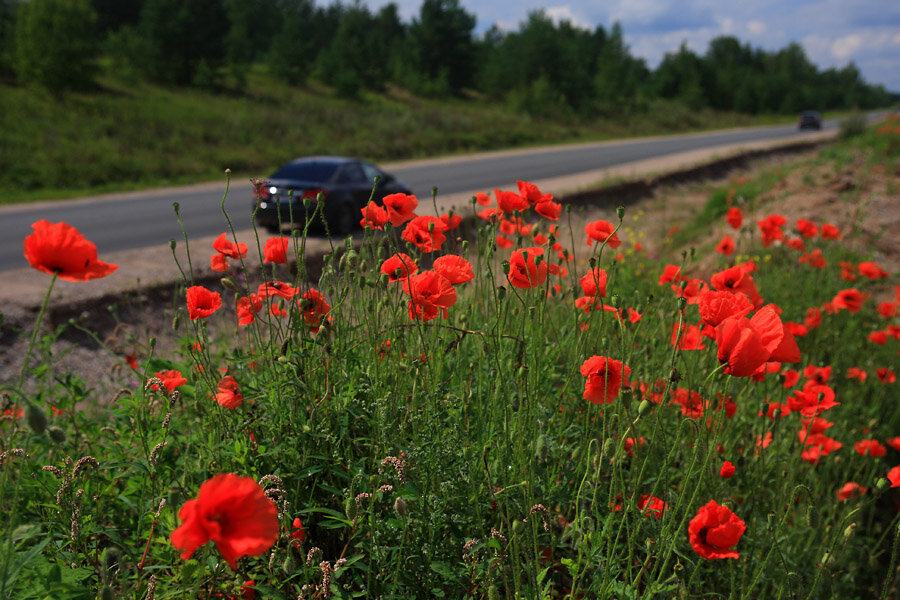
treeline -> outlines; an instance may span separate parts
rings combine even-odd
[[[359,2],[318,6],[311,0],[0,0],[0,78],[12,83],[41,86],[56,92],[91,88],[101,67],[117,76],[139,78],[166,85],[218,89],[245,84],[248,67],[265,63],[276,77],[297,85],[312,77],[332,87],[342,97],[357,98],[365,89],[378,91],[391,84],[425,96],[480,95],[508,101],[514,109],[541,116],[616,114],[646,109],[655,98],[675,99],[694,109],[709,108],[746,113],[794,113],[806,109],[865,109],[888,105],[893,98],[882,86],[866,84],[853,62],[841,69],[818,70],[796,43],[774,53],[752,48],[729,35],[712,40],[705,54],[699,56],[683,45],[652,70],[628,52],[619,24],[587,31],[564,21],[555,24],[543,11],[532,12],[514,33],[493,28],[479,37],[474,34],[476,19],[455,0],[423,0],[418,15],[409,24],[401,21],[395,3],[373,12]]]

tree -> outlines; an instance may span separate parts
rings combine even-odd
[[[141,60],[144,71],[152,80],[179,85],[191,84],[199,75],[210,76],[223,63],[225,55],[224,37],[229,27],[227,16],[221,0],[146,0],[137,31],[144,46]]]
[[[455,93],[470,85],[473,81],[475,49],[472,33],[476,23],[475,16],[465,11],[459,4],[458,0],[424,0],[420,8],[419,18],[413,22],[409,29],[409,51],[413,77],[418,78],[420,86],[437,91],[445,85],[448,91]]]
[[[98,48],[95,31],[96,16],[88,0],[31,0],[18,5],[14,44],[14,68],[20,81],[27,84],[36,84],[55,92],[70,89],[83,88],[89,84],[94,74],[93,60]]]

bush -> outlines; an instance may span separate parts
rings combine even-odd
[[[855,113],[840,122],[839,131],[839,135],[841,139],[847,139],[858,136],[865,132],[867,124],[867,120],[865,115],[861,113]]]

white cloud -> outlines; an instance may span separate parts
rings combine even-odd
[[[583,18],[572,11],[571,7],[567,5],[561,6],[552,6],[545,9],[545,13],[554,23],[558,24],[563,21],[567,21],[574,26],[586,30],[593,30],[595,26],[586,19]]]
[[[729,35],[733,33],[734,27],[734,19],[730,17],[726,17],[720,18],[718,20],[721,31],[722,34]]]
[[[845,60],[856,52],[862,45],[862,39],[860,35],[856,34],[850,34],[836,40],[832,43],[830,51],[832,56],[838,60]]]
[[[760,35],[766,32],[767,28],[766,24],[762,21],[758,20],[752,20],[747,23],[747,29],[751,34],[756,35]]]

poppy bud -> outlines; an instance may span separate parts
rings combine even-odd
[[[614,453],[615,449],[616,442],[614,438],[607,438],[604,442],[601,457],[606,457],[611,455]]]
[[[30,402],[27,403],[26,419],[29,426],[35,434],[40,435],[44,433],[47,427],[48,420],[46,415],[43,410]]]
[[[618,294],[613,294],[610,298],[610,304],[615,308],[619,308],[620,304],[620,298]]]
[[[847,540],[852,536],[857,525],[856,523],[850,523],[845,529],[843,533],[844,539]]]
[[[461,254],[465,256],[468,246],[468,240],[463,240],[461,244]]]
[[[174,238],[170,238],[169,242],[169,246],[171,250],[175,250],[176,246],[176,241]]]
[[[525,523],[522,521],[517,519],[512,522],[512,530],[514,535],[522,535],[525,530]]]
[[[497,288],[499,289],[497,290],[498,294],[498,299],[502,301],[505,298],[506,294],[506,288],[502,286]],[[507,262],[507,266],[508,268],[508,264]]]
[[[624,219],[625,213],[625,207],[623,206],[618,206],[616,209],[616,213],[619,220],[621,221]]]
[[[592,269],[596,267],[597,262],[596,257],[591,257],[589,260],[589,264],[591,268]]]
[[[679,297],[677,300],[677,304],[678,310],[682,311],[686,309],[687,303],[687,299],[683,297]]]
[[[429,233],[433,233],[435,229],[435,223],[433,222],[429,222],[427,228],[429,232]]]
[[[814,528],[818,527],[819,518],[818,517],[818,513],[814,506],[808,505],[806,513],[806,522],[809,527]]]
[[[224,277],[219,280],[223,286],[231,291],[236,293],[240,293],[240,291],[233,279],[230,277]]]
[[[690,254],[691,259],[693,259],[695,255],[695,248],[693,247],[691,247],[689,252]]]
[[[66,440],[66,435],[64,431],[60,428],[56,426],[51,426],[47,431],[48,435],[52,441],[58,444],[63,444]]]
[[[652,408],[652,404],[647,400],[642,400],[638,408],[638,413],[640,416],[644,416],[650,412]]]
[[[173,202],[173,207],[174,211],[178,216],[180,209],[180,204],[177,202]]]
[[[876,483],[876,489],[879,491],[883,491],[891,487],[891,482],[886,478],[879,478]]]
[[[539,461],[546,461],[548,454],[548,444],[546,435],[540,435],[535,444],[535,455]]]

